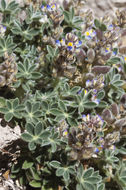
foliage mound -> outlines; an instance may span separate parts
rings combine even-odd
[[[14,1],[8,3],[4,0],[1,0],[0,11],[1,14],[0,33],[0,110],[1,116],[4,121],[12,126],[19,125],[21,129],[21,140],[25,147],[20,147],[20,153],[8,168],[12,171],[10,177],[19,183],[21,187],[31,186],[33,189],[52,190],[126,190],[126,102],[126,47],[123,41],[126,33],[126,11],[117,11],[114,18],[111,18],[106,15],[101,19],[94,18],[92,11],[84,9],[84,1],[79,0],[73,1],[69,1],[64,0],[63,4],[59,4],[60,1],[25,2],[22,7]]]

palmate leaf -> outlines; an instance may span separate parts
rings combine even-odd
[[[39,171],[35,169],[37,168],[31,167],[30,170],[34,180],[41,181],[42,179],[39,174],[41,173],[37,172]]]
[[[60,100],[58,103],[59,108],[63,111],[67,111],[66,105],[65,105],[63,101]]]
[[[14,25],[11,30],[13,34],[16,34],[17,35],[22,33],[22,30],[20,26],[21,26],[21,23],[17,22],[19,21],[14,21]]]
[[[89,177],[93,174],[94,170],[93,168],[89,168],[88,170],[84,172],[83,176],[84,178],[88,178]]]
[[[84,105],[85,108],[90,109],[97,107],[97,103],[89,101],[87,102],[85,102]]]
[[[61,163],[57,161],[52,161],[48,164],[51,166],[55,168],[59,168],[61,165]]]
[[[26,104],[26,108],[28,112],[31,112],[32,110],[32,106],[31,102],[27,101]]]
[[[83,186],[84,189],[87,190],[95,190],[95,187],[91,184],[87,182],[85,182]]]
[[[40,181],[33,180],[28,184],[31,186],[36,188],[40,188],[42,185]]]
[[[54,108],[50,110],[50,113],[56,116],[63,115],[63,112],[58,109]]]
[[[3,107],[1,108],[0,109],[0,113],[1,113],[5,114],[9,112],[8,108]]]
[[[101,24],[99,20],[95,19],[94,22],[95,25],[98,29],[101,25]]]
[[[99,186],[98,184],[97,190],[105,190],[105,184],[100,184]]]
[[[33,104],[31,111],[33,113],[39,110],[40,108],[40,103],[36,102],[38,103]]]
[[[25,160],[22,166],[22,169],[27,169],[32,167],[34,163],[29,161]]]
[[[29,142],[28,145],[29,150],[32,151],[36,149],[36,144],[33,142]]]
[[[21,136],[22,139],[27,142],[31,142],[33,140],[33,136],[28,133],[24,132]]]
[[[22,118],[22,114],[20,112],[16,112],[16,110],[13,114],[13,116],[19,119],[21,119]]]
[[[64,18],[67,23],[69,23],[71,19],[70,18],[70,13],[69,12],[65,10],[63,13],[64,14]]]
[[[19,11],[19,4],[14,1],[13,1],[6,3],[6,0],[1,0],[0,12],[9,14],[13,14],[14,15],[17,11],[18,9]]]
[[[38,72],[32,72],[31,75],[31,79],[35,79],[34,80],[38,79],[42,77],[42,74]]]
[[[7,100],[6,103],[7,106],[10,111],[12,109],[12,105],[11,101]]]
[[[17,98],[15,99],[14,100],[12,106],[14,110],[19,104],[19,99]]]
[[[85,171],[82,165],[80,165],[80,167],[78,169],[77,174],[77,178],[76,176],[78,183],[77,188],[79,189],[83,188],[81,189],[88,190],[96,190],[97,185],[101,184],[102,179],[100,175],[99,176],[99,172],[95,171],[97,172],[94,172],[94,168],[89,168],[86,170]]]
[[[6,8],[6,1],[5,0],[1,0],[1,7],[4,11]]]
[[[97,184],[99,181],[99,177],[96,177],[92,176],[94,177],[89,177],[86,179],[85,180],[85,181],[90,183],[93,184]]]
[[[43,127],[41,122],[37,123],[37,125],[35,127],[35,136],[40,136],[43,131]]]
[[[7,37],[1,38],[0,39],[0,55],[1,57],[5,55],[4,54],[5,52],[12,53],[12,52],[16,46],[17,45],[13,43],[13,38],[12,37],[8,35]]]
[[[8,10],[12,10],[12,11],[16,10],[19,6],[19,4],[14,1],[12,1],[8,4],[7,8]]]
[[[5,107],[6,101],[6,99],[2,97],[0,97],[0,108]]]
[[[97,94],[97,99],[101,99],[100,100],[104,98],[105,94],[105,91],[103,89],[101,92],[100,90]]]
[[[4,119],[9,122],[13,117],[13,113],[8,113],[10,112],[6,113],[4,116]]]
[[[76,190],[84,190],[83,186],[81,184],[77,184],[76,186]]]
[[[70,176],[69,171],[67,170],[63,173],[63,177],[66,182],[68,180],[69,182]]]
[[[47,50],[50,56],[53,57],[54,57],[55,53],[55,49],[53,48],[49,45],[47,45]]]
[[[26,129],[27,131],[30,135],[34,135],[34,125],[31,123],[27,123],[26,125]]]

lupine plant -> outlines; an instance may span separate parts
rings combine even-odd
[[[21,129],[20,144],[19,142],[20,153],[13,162],[13,155],[10,162],[5,170],[10,170],[10,177],[20,188],[48,190],[126,190],[126,118],[126,47],[120,43],[120,39],[125,35],[125,11],[117,11],[115,18],[109,18],[107,15],[97,20],[93,15],[92,11],[86,11],[84,8],[85,1],[79,0],[66,2],[66,0],[61,3],[58,1],[35,1],[26,0],[22,6],[14,1],[9,1],[1,0],[0,9],[0,112],[2,120],[7,124],[11,123],[10,127],[18,125]],[[1,167],[0,171],[3,172]]]

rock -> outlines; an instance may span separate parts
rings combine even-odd
[[[101,17],[105,15],[107,12],[109,15],[113,15],[114,11],[118,8],[126,8],[126,0],[87,0],[87,2],[85,6],[85,8],[89,9],[89,8],[93,10],[95,16],[98,17],[100,16]]]
[[[21,133],[20,128],[21,127],[17,126],[13,129],[7,125],[8,126],[4,127],[0,126],[0,149],[2,149],[7,146],[9,145],[7,144],[13,143],[11,142],[15,141],[20,138]]]

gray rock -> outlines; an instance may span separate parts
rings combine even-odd
[[[4,127],[0,126],[0,149],[2,149],[7,146],[9,145],[7,144],[13,143],[11,142],[15,141],[20,138],[21,133],[20,128],[21,127],[17,126],[13,129],[8,126]]]

